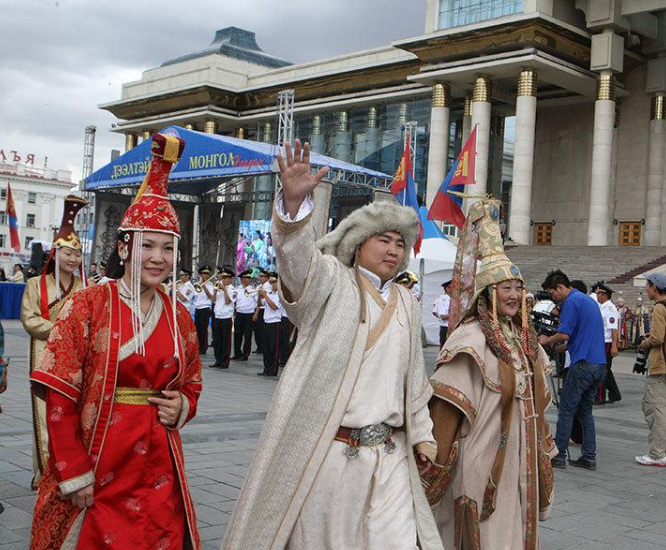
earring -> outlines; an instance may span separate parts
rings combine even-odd
[[[120,251],[119,255],[121,259],[120,263],[121,267],[127,259],[129,255],[128,251],[127,249]]]

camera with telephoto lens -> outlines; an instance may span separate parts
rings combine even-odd
[[[639,341],[639,347],[637,348],[637,352],[635,362],[632,370],[635,373],[641,374],[645,374],[647,370],[647,362],[648,352],[644,351],[640,348],[640,344],[645,338],[641,338]]]

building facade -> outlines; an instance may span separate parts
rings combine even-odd
[[[73,186],[71,171],[39,168],[23,163],[0,163],[0,265],[9,274],[11,270],[6,270],[16,263],[30,263],[31,241],[43,241],[50,245],[53,239],[54,232],[60,225],[63,213],[64,199],[70,192]],[[10,183],[17,215],[21,250],[18,255],[11,249],[8,220],[6,209],[7,187]]]
[[[143,72],[141,80],[124,84],[120,100],[100,106],[119,118],[114,131],[125,133],[127,149],[169,124],[264,141],[275,141],[276,94],[283,89],[295,89],[295,136],[310,142],[316,151],[393,174],[401,156],[405,123],[416,122],[415,178],[424,201],[430,205],[448,168],[473,127],[478,128],[477,181],[470,195],[491,194],[503,200],[509,237],[518,244],[666,245],[666,112],[666,0],[424,0],[427,4],[424,34],[371,50],[295,65],[261,52],[252,34],[237,28],[222,29],[208,47],[166,62],[160,67]],[[357,203],[340,195],[333,206],[341,212]],[[250,184],[259,191],[265,183],[259,178]]]

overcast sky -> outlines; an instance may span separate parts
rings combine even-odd
[[[159,66],[163,61],[208,45],[219,27],[236,26],[255,32],[259,46],[267,52],[294,62],[310,61],[388,44],[393,40],[423,34],[425,18],[425,0],[223,0],[193,0],[186,2],[143,0],[116,0],[109,2],[90,0],[0,0],[0,150],[17,150],[21,156],[32,152],[40,166],[48,156],[48,167],[72,170],[76,182],[80,178],[85,126],[92,124],[97,126],[95,169],[108,162],[113,148],[124,150],[124,137],[108,131],[116,117],[98,108],[98,104],[119,100],[122,83],[141,78],[141,71]]]

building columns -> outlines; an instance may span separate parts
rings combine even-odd
[[[658,246],[663,243],[662,233],[665,229],[662,225],[662,219],[664,195],[664,178],[666,171],[666,114],[664,110],[665,94],[659,94],[651,97],[651,115],[649,135],[649,147],[646,207],[644,242],[645,246]]]
[[[322,132],[322,117],[319,115],[314,115],[312,119],[310,139],[310,146],[312,151],[321,154],[325,154],[325,140],[324,136]]]
[[[463,147],[471,133],[472,125],[472,103],[473,103],[471,94],[465,97],[464,103],[462,125],[462,145]]]
[[[215,134],[217,131],[217,122],[213,120],[207,120],[204,124],[204,132],[210,134]]]
[[[537,101],[536,97],[537,87],[537,74],[531,70],[523,70],[519,78],[516,111],[515,150],[514,156],[513,179],[510,212],[510,237],[515,243],[526,245],[530,243],[530,230],[535,138],[535,132]]]
[[[349,119],[347,111],[342,111],[338,113],[338,127],[335,135],[334,150],[334,158],[346,162],[351,162],[352,142],[352,133],[349,128]]]
[[[597,76],[597,97],[595,105],[594,127],[592,161],[592,168],[588,233],[587,246],[608,246],[608,236],[610,220],[610,194],[611,174],[615,115],[615,101],[614,76],[610,70],[604,70]]]
[[[128,133],[126,134],[125,135],[125,150],[126,152],[130,150],[136,146],[137,142],[137,135],[134,133]]]
[[[372,155],[374,155],[373,162],[375,169],[379,169],[379,160],[376,156],[376,153],[381,150],[381,134],[379,126],[378,113],[377,107],[370,107],[368,112],[367,125],[365,139],[365,157],[366,159]]]
[[[438,82],[433,85],[433,91],[431,111],[427,182],[426,193],[426,206],[430,207],[446,174],[448,155],[448,150],[450,119],[450,85]]]
[[[482,76],[478,76],[475,80],[474,86],[471,125],[470,131],[477,126],[477,131],[476,184],[468,186],[470,195],[485,195],[487,190],[490,132],[491,116],[491,82],[489,78]]]

